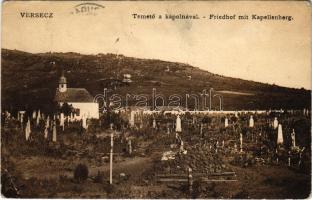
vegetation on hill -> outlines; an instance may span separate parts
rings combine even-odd
[[[48,110],[53,101],[60,74],[64,70],[68,83],[68,87],[80,87],[85,88],[94,96],[98,94],[102,94],[104,88],[108,88],[112,93],[124,95],[128,93],[133,94],[144,94],[152,96],[152,89],[156,88],[157,93],[167,97],[173,94],[178,94],[184,97],[186,93],[199,95],[205,88],[208,92],[210,88],[214,89],[213,93],[219,93],[223,95],[224,110],[243,109],[258,109],[305,108],[310,107],[311,91],[303,89],[288,88],[284,87],[222,76],[205,71],[187,64],[150,59],[143,59],[128,57],[122,55],[108,54],[86,55],[71,52],[65,53],[45,53],[35,54],[14,50],[2,49],[2,107],[10,109],[27,109],[40,108],[44,110]],[[132,83],[122,83],[123,74],[131,74]],[[213,98],[213,109],[219,109],[218,98]],[[225,91],[227,92],[221,93],[217,91]]]

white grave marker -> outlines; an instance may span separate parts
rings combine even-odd
[[[57,141],[57,135],[56,126],[56,122],[54,122],[53,126],[53,130],[52,141],[55,142]]]
[[[26,126],[25,133],[26,141],[28,141],[30,135],[31,129],[30,124],[30,120],[28,119]]]
[[[292,144],[293,147],[296,147],[295,137],[295,133],[294,128],[291,134]]]
[[[182,132],[181,124],[181,120],[179,115],[178,114],[176,121],[176,130],[174,131],[178,132]]]
[[[274,129],[278,128],[278,121],[276,117],[275,116],[273,123],[273,127]]]
[[[243,152],[243,137],[241,132],[240,135],[240,152]]]
[[[226,116],[225,121],[224,125],[226,129],[228,126],[228,118]]]
[[[249,123],[249,127],[252,128],[254,127],[254,120],[252,114],[250,117]]]
[[[282,146],[283,142],[283,137],[282,126],[280,123],[278,126],[278,133],[277,140],[277,144],[281,144]]]

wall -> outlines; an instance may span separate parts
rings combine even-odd
[[[90,102],[85,103],[75,102],[68,102],[69,106],[71,104],[74,108],[79,109],[80,109],[80,115],[75,117],[77,118],[75,119],[81,119],[83,115],[84,116],[88,118],[92,118],[99,119],[99,107],[98,103]]]

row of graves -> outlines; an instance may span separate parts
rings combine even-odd
[[[233,182],[238,181],[235,171],[230,166],[249,167],[256,165],[273,165],[290,168],[290,169],[308,173],[310,168],[310,119],[310,112],[307,110],[302,111],[291,111],[279,113],[267,112],[259,114],[255,113],[249,113],[217,114],[214,115],[185,113],[176,115],[160,113],[145,114],[142,112],[136,112],[130,113],[129,119],[131,128],[139,129],[149,125],[158,132],[162,132],[165,137],[158,142],[168,144],[160,159],[162,161],[156,163],[154,176],[149,178],[161,183],[170,183],[181,184],[188,187],[189,194],[193,195],[196,189],[198,193],[198,188],[193,188],[193,182]],[[205,192],[202,186],[203,191],[199,192]]]
[[[166,135],[175,137],[176,145],[183,151],[186,142],[195,140],[201,145],[207,146],[211,149],[217,146],[231,145],[235,152],[242,154],[252,149],[258,155],[261,162],[279,162],[286,160],[288,165],[292,166],[297,162],[301,164],[302,157],[304,152],[308,152],[305,146],[296,143],[298,137],[295,132],[310,131],[301,129],[300,124],[294,122],[294,119],[302,116],[290,111],[287,115],[272,116],[268,114],[257,114],[254,116],[249,114],[243,115],[233,114],[224,116],[220,115],[210,116],[203,114],[192,115],[187,113],[182,115],[175,115],[159,113],[146,114],[142,111],[132,111],[122,117],[126,118],[125,122],[121,127],[118,135],[124,135],[129,136],[129,129],[133,132],[140,130],[151,131],[151,133],[144,133],[148,135],[154,132],[162,132]],[[15,126],[22,130],[25,140],[31,143],[36,136],[47,142],[57,143],[58,139],[58,134],[63,134],[66,129],[71,130],[71,128],[76,127],[75,131],[81,134],[86,132],[90,123],[85,116],[79,121],[73,114],[66,116],[62,113],[51,117],[42,113],[38,110],[27,116],[24,112],[19,112],[15,119],[8,111],[3,114],[4,129],[7,129],[9,121],[15,122]],[[308,118],[307,111],[304,111],[302,115]],[[111,131],[114,128],[110,126]],[[267,156],[266,160],[263,156]]]
[[[136,156],[136,140],[130,136],[128,131],[126,130],[127,124],[122,124],[118,129],[115,123],[110,123],[108,128],[104,126],[103,120],[96,120],[85,117],[78,119],[74,114],[66,115],[62,113],[48,115],[38,110],[30,113],[24,112],[19,112],[14,115],[7,111],[2,113],[2,151],[2,163],[9,163],[2,165],[6,176],[13,177],[9,165],[12,163],[8,162],[11,157],[25,159],[35,157],[39,157],[43,159],[48,158],[54,158],[64,160],[58,164],[57,169],[64,169],[73,172],[76,166],[82,163],[86,163],[89,168],[96,168],[104,166],[109,166],[109,163],[121,162],[124,158]],[[10,190],[14,189],[14,195],[18,195],[19,187],[11,183],[5,186],[6,190]],[[65,173],[59,180],[69,180],[73,173]],[[99,128],[103,125],[103,129]]]
[[[25,141],[29,141],[33,140],[34,135],[36,131],[40,131],[44,139],[48,141],[57,142],[57,136],[58,132],[65,130],[65,127],[69,127],[74,124],[79,126],[81,129],[81,131],[88,129],[87,120],[87,116],[82,116],[81,120],[78,120],[74,113],[69,114],[71,115],[66,116],[62,113],[57,114],[53,114],[52,117],[43,113],[39,111],[33,111],[30,117],[26,115],[24,111],[20,111],[17,115],[17,119],[20,123],[20,127],[25,133]]]
[[[25,146],[28,154],[32,147],[41,147],[40,152],[45,155],[50,155],[52,149],[52,155],[61,156],[65,159],[75,160],[86,157],[91,165],[101,166],[113,159],[112,155],[120,154],[135,155],[136,147],[136,137],[143,136],[151,140],[155,140],[152,145],[147,147],[147,151],[153,148],[161,151],[161,155],[156,162],[152,172],[148,173],[148,180],[162,184],[172,184],[177,185],[193,197],[195,193],[204,193],[208,189],[202,186],[200,191],[196,184],[204,185],[213,182],[235,182],[239,180],[231,166],[248,167],[255,165],[273,165],[286,166],[292,169],[307,172],[310,167],[310,112],[306,110],[302,111],[292,111],[281,113],[268,112],[260,114],[254,113],[212,114],[199,113],[195,114],[189,113],[174,113],[134,111],[118,113],[116,118],[110,116],[110,121],[106,118],[94,124],[85,117],[79,120],[73,114],[66,116],[62,113],[47,116],[38,110],[31,113],[19,112],[16,117],[7,112],[2,113],[2,118],[4,134],[8,134],[11,137],[2,137],[4,144],[10,143],[13,135],[19,140],[18,145]],[[92,127],[102,126],[109,121],[109,130],[105,130],[107,137],[103,137],[95,131]]]
[[[99,120],[89,119],[85,116],[82,116],[80,120],[73,113],[67,116],[61,113],[51,115],[45,114],[39,110],[38,110],[31,113],[19,112],[14,116],[7,111],[2,113],[3,131],[2,137],[4,145],[10,148],[16,145],[22,146],[24,150],[19,153],[26,154],[59,157],[72,160],[84,158],[90,159],[94,165],[100,166],[109,161],[110,146],[111,140],[110,135],[114,132],[115,153],[121,155],[132,156],[134,147],[136,143],[133,138],[129,137],[129,134],[126,129],[127,125],[124,123],[118,131],[113,123],[110,123],[109,128],[104,130],[100,129],[100,125],[104,123]]]
[[[72,126],[79,127],[76,129],[80,132],[85,132],[86,128],[86,119],[78,120],[71,116],[65,116],[61,112],[60,114],[48,115],[38,110],[30,113],[22,112],[18,112],[15,116],[7,112],[3,113],[2,118],[4,124],[2,134],[2,146],[14,156],[25,158],[35,156],[63,158],[74,156],[74,150],[75,149],[64,143],[65,134],[67,129]]]
[[[287,162],[290,166],[296,160],[295,157],[302,158],[303,153],[307,148],[303,145],[296,145],[296,138],[300,138],[296,134],[296,132],[300,132],[303,134],[309,135],[309,129],[303,130],[299,123],[294,121],[297,118],[304,117],[308,120],[310,115],[308,110],[304,109],[302,113],[295,111],[290,111],[286,114],[277,114],[273,115],[268,112],[264,114],[256,114],[256,123],[253,115],[249,114],[239,116],[238,113],[225,116],[218,115],[211,117],[204,117],[207,115],[164,115],[160,113],[149,115],[144,115],[143,112],[131,112],[129,117],[130,127],[137,129],[142,129],[143,127],[150,126],[154,129],[163,131],[168,135],[172,133],[176,134],[176,138],[182,138],[179,136],[182,131],[181,117],[183,118],[185,129],[183,132],[187,131],[189,134],[192,130],[198,132],[201,139],[198,141],[206,143],[208,142],[205,138],[210,136],[209,132],[216,128],[221,134],[224,139],[216,141],[216,143],[209,146],[217,146],[226,142],[229,142],[233,147],[235,151],[242,153],[244,149],[248,150],[250,145],[254,148],[257,147],[257,154],[262,155],[270,155],[270,163],[274,160],[272,154],[275,154],[276,162],[287,157]],[[179,145],[183,147],[183,140],[179,139],[181,144]],[[190,139],[190,140],[195,137],[192,133]]]

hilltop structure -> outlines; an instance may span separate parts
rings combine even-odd
[[[123,78],[124,76],[123,81],[125,83],[132,83],[131,76],[131,74],[123,74]]]
[[[56,88],[56,92],[54,100],[61,106],[65,103],[72,106],[75,110],[75,118],[81,120],[79,119],[86,118],[93,118],[98,119],[99,117],[99,107],[98,103],[93,101],[93,98],[88,91],[84,88],[68,88],[67,85],[67,80],[63,73],[59,80],[59,85],[57,89]]]

